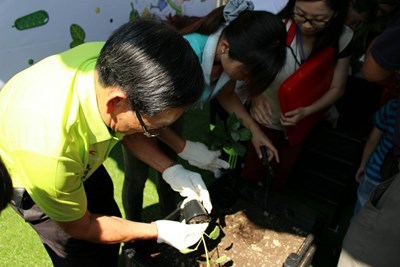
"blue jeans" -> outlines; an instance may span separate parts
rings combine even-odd
[[[362,178],[358,187],[357,194],[357,198],[355,207],[354,211],[354,215],[356,215],[360,210],[367,202],[370,194],[374,188],[380,184],[376,181],[371,179],[366,175],[364,174]]]

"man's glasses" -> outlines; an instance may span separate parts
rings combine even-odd
[[[148,129],[143,120],[139,112],[135,111],[137,118],[143,130],[143,134],[147,137],[152,138],[156,137],[161,133],[159,132],[163,129],[160,129],[148,130]]]
[[[321,29],[326,27],[332,20],[336,15],[336,13],[326,20],[320,20],[310,19],[303,15],[295,12],[293,12],[293,15],[292,15],[295,22],[302,24],[308,22],[312,27]]]

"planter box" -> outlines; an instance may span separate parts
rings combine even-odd
[[[230,208],[220,208],[216,206],[211,215],[212,221],[205,233],[210,233],[216,225],[220,225],[221,233],[217,240],[212,240],[205,237],[207,248],[211,262],[211,266],[235,266],[282,267],[286,260],[285,266],[289,267],[300,266],[309,266],[313,256],[315,248],[309,240],[305,240],[309,233],[301,229],[282,217],[267,212],[256,205],[239,197]],[[140,265],[138,262],[124,265],[127,266],[151,266],[174,267],[178,266],[182,267],[207,266],[203,244],[200,245],[197,251],[187,254],[183,254],[169,245],[152,242],[137,242],[135,250],[140,251],[141,255],[147,258],[147,265]],[[297,258],[297,254],[299,251],[303,252],[302,263],[293,263]],[[224,254],[227,260],[219,264],[214,262]]]

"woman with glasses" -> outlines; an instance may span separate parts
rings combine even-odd
[[[290,0],[283,10],[278,14],[286,23],[286,28],[290,29],[293,23],[295,29],[292,33],[288,32],[288,39],[293,38],[287,49],[286,65],[269,87],[261,95],[252,98],[250,112],[253,118],[262,126],[265,133],[272,140],[279,153],[280,163],[272,162],[274,170],[274,178],[272,187],[278,190],[284,187],[291,172],[300,150],[302,144],[290,146],[285,136],[284,127],[295,125],[300,121],[310,115],[333,106],[336,101],[343,95],[347,78],[351,50],[352,30],[344,24],[349,7],[349,0]],[[282,114],[278,96],[278,91],[282,83],[300,67],[303,63],[312,58],[328,46],[333,46],[336,52],[334,72],[330,88],[324,95],[310,105],[301,107]],[[256,180],[267,171],[250,146],[242,174],[245,179]],[[312,90],[312,83],[309,90]]]

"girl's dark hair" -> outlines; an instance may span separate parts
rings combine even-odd
[[[118,28],[106,42],[101,51],[96,67],[99,73],[99,82],[104,86],[118,86],[127,94],[133,109],[147,116],[152,116],[169,108],[190,106],[196,102],[200,97],[204,88],[204,81],[203,74],[199,60],[188,43],[176,29],[164,23],[149,19],[139,19],[127,23]]]
[[[318,34],[317,40],[310,55],[310,57],[314,55],[326,47],[332,45],[336,48],[338,52],[339,40],[344,28],[344,24],[349,8],[349,0],[289,0],[289,1],[282,11],[278,15],[283,19],[292,18],[293,13],[296,2],[316,2],[323,1],[327,6],[333,10],[334,14],[331,20],[327,26],[322,30]]]
[[[13,188],[11,178],[1,158],[0,159],[0,212],[4,209],[11,200],[12,196]]]
[[[245,70],[248,74],[248,78],[245,83],[244,95],[249,97],[257,95],[264,91],[276,77],[277,73],[281,70],[285,63],[286,57],[286,31],[284,23],[275,15],[265,11],[243,11],[239,16],[223,29],[222,35],[224,35],[229,44],[229,48],[228,53],[231,58],[240,62],[244,65]],[[202,34],[209,35],[215,32],[223,26],[225,22],[223,15],[223,11],[224,5],[214,10],[204,17],[199,18],[193,17],[177,16],[168,18],[167,22],[176,27],[183,34],[188,34],[194,32]]]

